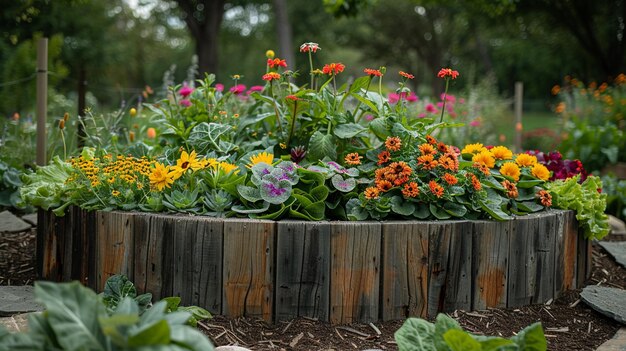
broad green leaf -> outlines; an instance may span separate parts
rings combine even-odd
[[[430,211],[428,206],[424,203],[419,203],[414,213],[413,212],[413,216],[419,219],[427,219],[430,215]]]
[[[529,351],[543,351],[547,350],[547,342],[543,330],[541,323],[537,322],[525,328],[516,335],[511,338],[512,341],[518,345],[520,350]]]
[[[172,326],[171,329],[171,337],[172,343],[180,346],[188,350],[195,351],[210,351],[214,350],[214,347],[206,336],[197,330],[187,326]]]
[[[246,206],[240,205],[236,205],[232,206],[231,210],[238,213],[247,214],[253,214],[262,213],[268,210],[270,205],[268,202],[264,201],[259,205],[253,206],[250,205]]]
[[[361,102],[371,109],[373,113],[377,114],[379,113],[379,109],[376,104],[375,104],[367,98],[355,93],[356,94],[352,94],[353,97]]]
[[[320,185],[312,189],[310,192],[311,197],[317,201],[324,201],[328,197],[329,191],[328,187],[324,185]]]
[[[475,340],[466,332],[462,330],[456,329],[451,329],[443,334],[443,338],[451,350],[456,351],[481,351],[482,348],[479,342]]]
[[[259,189],[240,184],[238,185],[237,186],[237,190],[240,196],[246,200],[252,202],[256,202],[262,199],[261,196]]]
[[[462,217],[467,213],[467,208],[464,206],[460,204],[453,202],[447,201],[449,202],[444,203],[443,209],[452,216],[461,218]]]
[[[515,185],[519,188],[531,188],[533,187],[541,184],[545,182],[542,180],[532,179],[534,180],[521,180]]]
[[[517,205],[520,210],[527,212],[536,212],[541,210],[545,207],[533,201],[525,201],[523,202],[517,202]]]
[[[219,141],[222,136],[231,130],[232,126],[216,123],[211,123],[201,122],[192,129],[187,142],[198,154],[205,154],[211,150],[223,152],[225,151],[220,148]]]
[[[430,213],[436,218],[440,220],[443,220],[451,218],[451,215],[447,213],[444,209],[442,209],[435,204],[430,202],[429,207]]]
[[[356,186],[356,180],[353,178],[348,178],[344,179],[341,175],[337,174],[331,178],[331,182],[334,187],[338,190],[342,192],[347,193],[353,190]]]
[[[368,130],[359,124],[353,123],[347,123],[345,124],[341,124],[335,127],[334,131],[333,131],[336,136],[341,139],[346,139],[354,137]]]
[[[437,349],[433,341],[433,335],[436,327],[431,323],[419,318],[408,318],[404,323],[401,328],[395,332],[394,337],[400,351],[446,351],[444,350],[437,350]]]
[[[385,140],[387,137],[391,136],[390,130],[391,128],[390,123],[387,118],[380,117],[382,118],[377,118],[373,120],[369,123],[369,127],[372,132],[381,140]]]
[[[132,330],[128,337],[128,346],[132,347],[169,344],[171,342],[170,335],[170,327],[165,319],[161,319],[150,324],[144,325],[135,330]]]
[[[511,219],[512,217],[501,210],[499,206],[491,203],[487,203],[482,200],[478,201],[480,205],[482,210],[488,213],[493,219],[501,221]]]
[[[324,134],[317,130],[311,137],[309,143],[309,158],[312,160],[320,160],[325,157],[329,157],[331,159],[336,159],[337,156],[336,151],[336,144],[332,135],[328,135]]]
[[[365,89],[370,83],[372,79],[372,78],[368,76],[364,76],[356,79],[350,86],[349,92],[352,93],[359,92],[362,90],[360,89]]]
[[[414,203],[406,201],[400,196],[393,196],[390,201],[391,205],[391,210],[396,213],[404,216],[408,216],[412,215],[415,211],[416,207]]]

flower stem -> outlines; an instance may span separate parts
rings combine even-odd
[[[310,49],[308,52],[310,68],[310,86],[312,90],[313,88],[313,83],[314,75],[313,71],[312,54]]]
[[[366,96],[370,86],[373,79],[373,78],[371,75],[370,78],[368,81],[368,83],[365,90],[365,96]],[[356,115],[359,111],[359,108],[362,102],[359,100],[355,109],[354,112]],[[364,111],[361,111],[361,112],[359,115],[356,120],[356,123],[360,123],[359,122],[362,117],[364,113]]]
[[[276,99],[273,93],[273,82],[271,81],[269,82],[270,96],[272,97],[273,105],[276,116],[278,127],[279,130],[281,134],[281,136],[283,135],[283,131],[280,117],[276,102]]]
[[[292,118],[289,135],[287,141],[286,145],[288,149],[294,132],[295,126],[296,117],[297,107],[297,101],[298,100],[294,101],[294,105]]]
[[[440,119],[440,123],[442,123],[444,114],[447,97],[447,93],[449,85],[449,78],[446,78],[446,84],[443,98],[443,102],[441,114]]]

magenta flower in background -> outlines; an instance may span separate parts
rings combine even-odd
[[[189,96],[194,90],[193,88],[189,86],[185,83],[181,89],[178,92],[181,96],[185,98]]]
[[[221,92],[224,90],[224,85],[220,83],[217,83],[215,86],[216,91]]]
[[[412,92],[408,94],[406,92],[402,92],[398,94],[396,93],[390,93],[388,96],[388,100],[390,104],[394,104],[398,102],[398,101],[402,99],[408,102],[416,102],[418,101],[418,97]]]
[[[238,84],[230,88],[230,92],[234,94],[234,95],[238,95],[246,91],[246,86],[242,84]]]
[[[417,95],[415,93],[411,92],[405,99],[409,102],[417,102],[419,99]]]
[[[583,182],[587,177],[587,173],[583,166],[582,162],[578,160],[563,159],[559,151],[548,152],[547,154],[537,150],[526,151],[526,153],[536,156],[539,163],[544,164],[552,173],[550,180],[562,179],[566,179],[580,174],[580,178],[579,182]]]
[[[374,116],[370,114],[368,114],[364,116],[366,121],[372,121],[374,118]]]
[[[473,120],[468,124],[473,127],[477,127],[481,125],[481,123],[480,118],[479,120],[478,118]]]
[[[180,101],[180,105],[184,107],[189,107],[191,106],[191,102],[187,99],[184,99]]]
[[[264,86],[256,85],[252,86],[251,86],[247,92],[248,96],[249,95],[254,92],[262,92],[264,90]]]
[[[426,112],[431,113],[435,113],[438,111],[432,103],[430,103],[425,106],[425,108]]]
[[[394,104],[398,102],[400,97],[399,94],[393,93],[389,93],[388,97],[388,101],[390,104]]]

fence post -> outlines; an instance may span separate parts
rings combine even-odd
[[[36,161],[37,165],[42,166],[47,163],[46,148],[46,130],[47,108],[47,91],[48,79],[47,75],[48,47],[48,38],[39,38],[37,44],[37,70],[36,93],[36,101],[37,105],[36,109],[37,127]]]
[[[522,152],[522,133],[523,129],[522,118],[523,91],[523,82],[515,82],[515,92],[514,100],[515,120],[516,120],[515,127],[515,146],[517,153]]]

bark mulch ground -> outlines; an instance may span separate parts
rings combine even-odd
[[[255,350],[361,350],[370,349],[397,350],[393,335],[404,321],[397,321],[335,326],[327,323],[305,318],[300,318],[270,325],[260,320],[245,318],[230,318],[217,316],[200,324],[200,329],[218,345],[239,345]],[[568,293],[549,304],[528,306],[515,309],[493,309],[471,312],[459,311],[449,314],[471,333],[509,337],[528,325],[538,321],[542,322],[550,350],[594,350],[601,344],[612,337],[620,326],[616,322],[597,313],[579,300],[579,289]],[[34,231],[14,234],[0,234],[0,285],[28,285],[36,281],[35,262],[35,238]],[[596,284],[626,289],[626,269],[617,265],[603,249],[594,244],[593,255],[594,266],[588,284]]]

